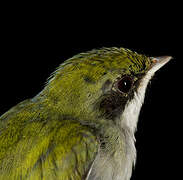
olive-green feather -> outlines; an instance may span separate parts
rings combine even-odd
[[[47,180],[52,179],[65,180],[69,179],[78,180],[86,176],[98,150],[98,143],[96,138],[88,127],[82,125],[77,121],[73,119],[67,119],[55,117],[49,118],[38,112],[34,111],[35,105],[30,100],[24,101],[26,102],[21,103],[2,116],[0,119],[1,124],[0,135],[0,179],[18,179],[29,179],[33,180],[40,179],[45,179]],[[24,109],[20,109],[23,105]]]
[[[25,179],[30,179],[34,180],[43,179],[47,180],[52,179],[64,180],[71,179],[75,180],[83,179],[87,174],[94,160],[100,145],[98,141],[97,129],[108,122],[101,118],[101,113],[96,109],[96,104],[103,94],[102,87],[107,80],[113,82],[121,74],[133,74],[134,76],[144,72],[150,67],[150,59],[144,56],[123,48],[103,48],[103,49],[91,51],[77,55],[61,64],[48,80],[44,89],[32,99],[26,100],[18,104],[0,117],[0,179],[14,180]]]

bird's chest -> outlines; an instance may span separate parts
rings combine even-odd
[[[88,178],[88,180],[129,180],[131,176],[132,171],[132,167],[136,157],[136,153],[134,143],[132,139],[126,134],[118,134],[118,136],[114,135],[106,144],[106,147],[103,149],[101,148],[93,163],[90,174]]]

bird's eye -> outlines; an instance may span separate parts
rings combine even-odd
[[[124,93],[128,93],[130,90],[133,84],[133,80],[130,76],[126,76],[124,77],[117,82],[117,88],[120,92]]]

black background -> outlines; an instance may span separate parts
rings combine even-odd
[[[181,55],[182,51],[181,16],[181,12],[170,4],[168,7],[160,6],[156,6],[151,9],[151,5],[145,8],[139,9],[131,8],[131,5],[123,7],[123,13],[119,6],[113,7],[109,4],[108,9],[94,7],[95,9],[82,8],[73,10],[70,6],[67,10],[63,6],[53,10],[53,14],[50,10],[40,6],[37,10],[33,9],[20,8],[22,11],[12,8],[4,13],[1,25],[1,42],[0,71],[1,82],[0,87],[0,114],[2,114],[10,108],[25,99],[35,96],[44,86],[45,81],[60,63],[78,53],[96,48],[117,46],[115,47],[125,47],[150,56],[171,55],[174,59],[157,72],[147,90],[145,102],[141,112],[138,126],[138,130],[136,134],[137,160],[136,167],[133,173],[132,180],[151,179],[178,179],[178,175],[181,175],[179,162],[181,163],[182,126],[181,121],[182,91],[180,90],[182,82],[182,59]],[[86,14],[90,16],[85,18]]]

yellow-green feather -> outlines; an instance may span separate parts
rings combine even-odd
[[[144,56],[122,48],[105,48],[100,50],[95,50],[77,55],[61,64],[57,70],[53,74],[48,81],[47,85],[39,94],[32,99],[24,101],[11,109],[0,117],[0,180],[3,179],[28,179],[35,180],[41,179],[80,180],[86,175],[90,167],[96,156],[99,145],[97,136],[92,128],[102,127],[105,120],[97,118],[100,113],[92,108],[102,94],[101,88],[103,83],[109,79],[113,81],[122,73],[128,74],[132,73],[137,74],[145,72],[150,66],[150,59]]]
[[[70,179],[70,175],[72,174],[74,179],[81,179],[88,171],[93,161],[98,149],[98,142],[90,129],[82,125],[75,120],[69,119],[63,119],[55,118],[54,115],[48,119],[48,117],[40,112],[34,111],[35,104],[30,101],[26,101],[26,105],[25,102],[18,105],[1,117],[1,121],[2,125],[0,131],[1,131],[0,138],[0,179],[59,179],[63,180]],[[24,109],[19,108],[24,104]],[[9,114],[11,118],[7,118]]]

